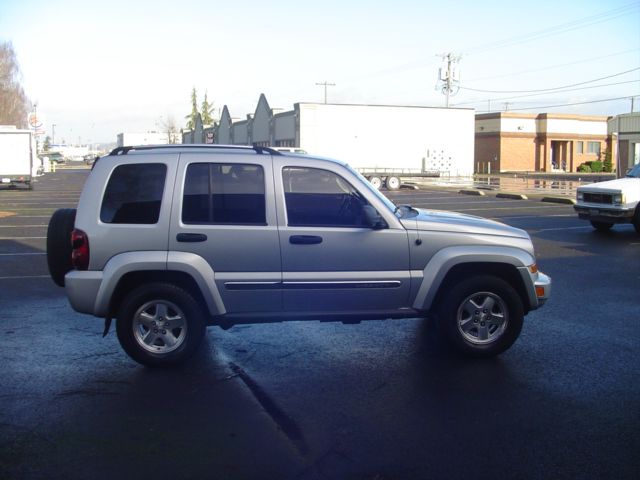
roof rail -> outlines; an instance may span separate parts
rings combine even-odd
[[[233,145],[205,144],[175,144],[171,145],[153,145],[131,146],[126,146],[118,147],[112,150],[109,155],[125,155],[132,150],[139,150],[168,149],[203,149],[223,149],[227,150],[231,149],[240,150],[253,150],[259,154],[281,155],[281,152],[269,147],[265,147],[256,145],[251,146]]]

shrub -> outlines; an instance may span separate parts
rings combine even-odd
[[[607,149],[604,154],[603,165],[603,171],[609,173],[613,171],[612,156],[611,151]]]
[[[577,172],[586,173],[590,173],[591,171],[591,167],[585,163],[582,164],[577,167]]]
[[[603,163],[600,161],[592,161],[590,167],[592,172],[597,173],[599,173],[603,171]]]

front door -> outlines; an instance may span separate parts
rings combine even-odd
[[[407,231],[398,224],[381,229],[372,229],[367,223],[363,207],[369,205],[379,209],[371,193],[354,188],[359,183],[357,177],[336,164],[335,169],[325,163],[315,165],[313,160],[288,159],[284,157],[273,157],[277,198],[283,275],[283,305],[286,312],[358,312],[394,310],[408,306],[410,287],[409,254]]]

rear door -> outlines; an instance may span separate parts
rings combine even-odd
[[[183,153],[180,157],[174,196],[174,208],[169,240],[170,250],[194,253],[205,259],[214,271],[215,283],[222,297],[227,313],[236,313],[266,311],[280,311],[282,306],[280,250],[274,202],[272,164],[270,155],[236,154],[214,155],[203,153]]]

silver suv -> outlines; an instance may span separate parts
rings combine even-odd
[[[191,146],[120,147],[97,161],[87,180],[76,210],[57,210],[50,222],[47,241],[50,272],[55,282],[64,286],[73,309],[105,319],[105,335],[113,317],[121,346],[134,360],[147,365],[166,365],[181,362],[193,354],[203,338],[206,324],[228,328],[236,324],[290,320],[334,320],[351,323],[366,319],[422,317],[435,314],[450,343],[466,354],[491,357],[508,349],[518,337],[526,313],[541,306],[550,295],[551,280],[537,269],[532,243],[527,232],[485,219],[443,211],[427,211],[391,202],[344,162],[310,156],[285,153],[267,147]]]

